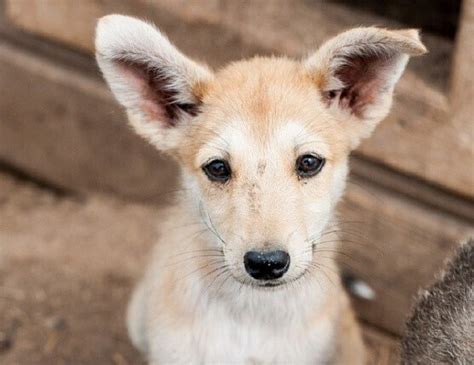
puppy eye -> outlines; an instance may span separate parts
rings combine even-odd
[[[306,154],[298,157],[296,164],[296,171],[298,175],[303,178],[307,178],[312,177],[319,173],[323,167],[325,163],[325,159],[321,157],[311,154]]]
[[[227,161],[217,159],[210,162],[202,167],[203,170],[207,176],[211,181],[221,182],[225,182],[229,180],[231,176],[231,170],[229,165]]]

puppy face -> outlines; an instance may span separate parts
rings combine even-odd
[[[344,33],[329,41],[304,62],[281,58],[260,58],[234,63],[215,73],[185,57],[155,28],[143,22],[123,16],[109,16],[100,20],[96,40],[98,62],[114,94],[127,110],[130,121],[135,130],[158,148],[176,159],[182,167],[193,208],[213,234],[215,246],[222,247],[227,264],[236,280],[258,286],[274,286],[296,280],[303,275],[317,257],[313,257],[313,246],[318,242],[332,217],[335,206],[344,189],[349,154],[389,111],[394,86],[404,69],[410,55],[422,54],[425,50],[416,31],[391,31],[375,28],[360,28]]]
[[[176,153],[185,170],[184,176],[200,206],[202,216],[221,238],[215,237],[217,245],[222,245],[226,259],[236,279],[246,283],[269,285],[294,280],[304,273],[312,261],[312,244],[317,241],[332,215],[332,211],[342,192],[347,171],[346,162],[350,147],[341,125],[331,115],[301,64],[285,59],[257,59],[233,64],[215,75],[202,101],[200,112],[183,138],[182,146],[177,149]],[[272,253],[280,251],[288,254],[288,264],[281,256],[283,275],[279,277],[278,262],[272,263]],[[260,259],[257,254],[254,271],[244,259],[248,252],[262,253]],[[272,264],[276,264],[276,275],[272,273]]]

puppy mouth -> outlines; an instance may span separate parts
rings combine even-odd
[[[285,285],[287,283],[284,281],[271,281],[269,282],[264,282],[260,284],[260,283],[255,284],[256,286],[266,288],[273,288]]]
[[[282,285],[284,285],[284,283],[280,282],[267,282],[269,283],[265,283],[261,286],[266,287],[276,287]]]
[[[234,279],[243,286],[251,287],[257,289],[261,290],[272,289],[283,287],[289,282],[285,280],[282,280],[259,281],[245,277],[239,277],[235,275],[233,275]]]
[[[235,279],[243,285],[249,286],[261,290],[270,290],[283,289],[289,285],[301,279],[306,274],[308,270],[304,270],[301,274],[294,278],[286,280],[279,280],[263,281],[249,280],[245,279],[243,280],[235,277]]]
[[[258,282],[252,281],[254,282],[247,282],[246,284],[249,286],[261,291],[267,291],[282,290],[287,286],[288,282],[289,281],[274,281],[262,282]]]

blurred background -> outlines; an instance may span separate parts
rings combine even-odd
[[[340,262],[346,276],[363,280],[376,292],[373,299],[353,298],[371,353],[371,364],[397,364],[398,341],[415,292],[430,281],[459,240],[474,232],[474,72],[474,0],[399,1],[355,0],[326,1],[308,0],[207,0],[0,0],[0,364],[141,364],[141,360],[129,344],[124,325],[124,310],[132,285],[141,274],[146,258],[159,230],[160,208],[168,202],[176,185],[176,168],[132,132],[100,76],[93,57],[94,28],[97,18],[110,13],[134,15],[155,22],[182,51],[217,68],[230,61],[254,55],[282,54],[299,57],[318,47],[325,39],[355,25],[420,28],[430,54],[413,60],[398,86],[392,113],[352,157],[352,171],[345,200],[339,207],[345,234]]]

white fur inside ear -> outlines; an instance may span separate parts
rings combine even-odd
[[[159,30],[152,25],[134,18],[120,15],[108,15],[99,20],[96,31],[96,58],[106,80],[118,101],[126,108],[131,122],[139,134],[154,142],[158,139],[156,133],[165,135],[166,129],[180,124],[180,120],[194,114],[199,103],[199,97],[195,92],[196,85],[207,82],[212,76],[211,72],[204,66],[196,63],[179,52]]]

